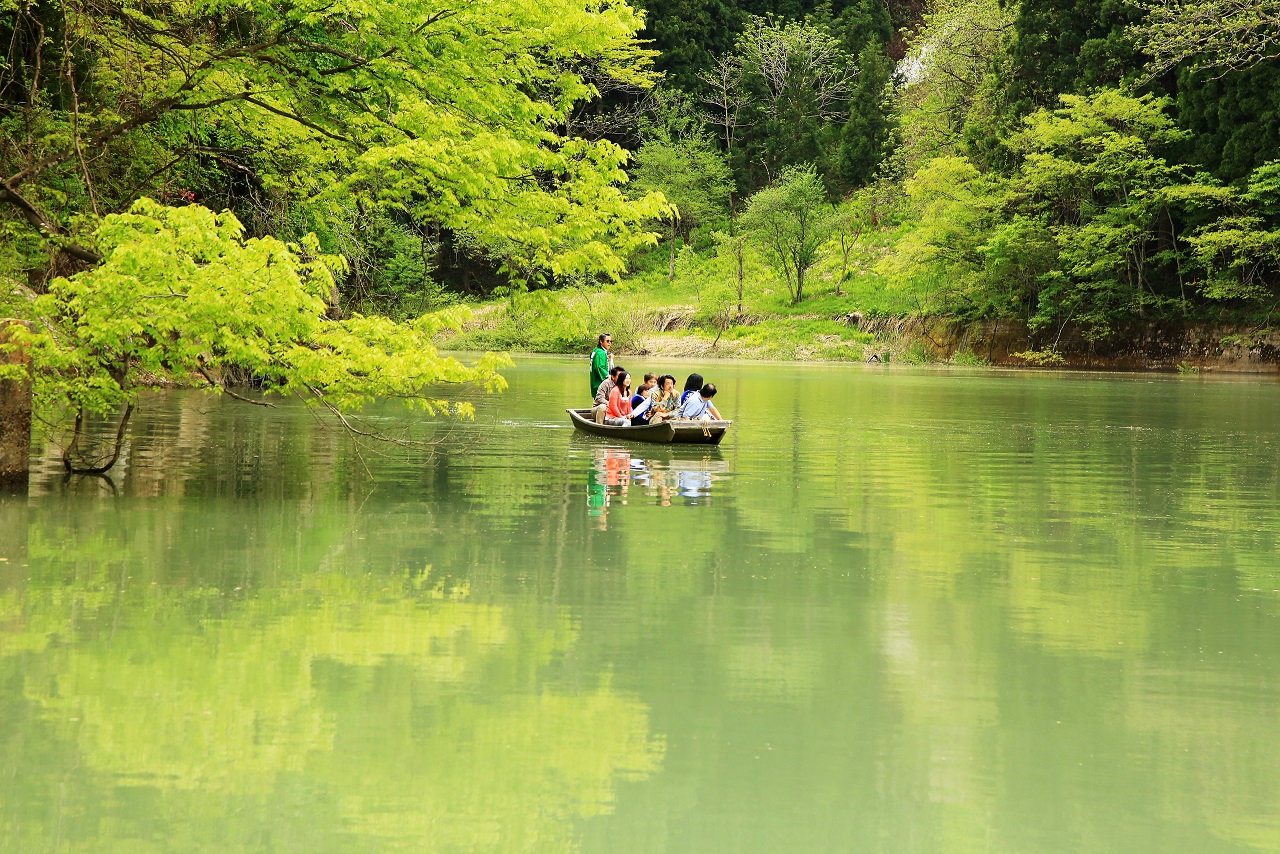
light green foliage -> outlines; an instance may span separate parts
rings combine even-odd
[[[1201,290],[1210,299],[1254,300],[1267,298],[1280,280],[1280,229],[1269,225],[1280,211],[1280,161],[1272,161],[1258,168],[1251,174],[1246,190],[1238,194],[1224,188],[1217,190],[1220,196],[1232,202],[1230,214],[1213,219],[1188,238],[1197,260],[1209,274]]]
[[[998,106],[999,93],[997,63],[1012,39],[1016,6],[989,0],[938,0],[930,4],[921,31],[902,67],[906,82],[900,96],[903,110],[902,133],[906,161],[913,170],[935,156],[965,153],[971,142],[990,133]]]
[[[1009,314],[1019,309],[1019,297],[1002,262],[1005,251],[1027,251],[1042,241],[1025,218],[1001,224],[1000,217],[1008,187],[1000,177],[980,172],[970,160],[953,156],[934,159],[907,181],[905,188],[915,215],[915,224],[879,266],[879,270],[916,301],[916,314],[982,313]]]
[[[1014,358],[1019,359],[1029,365],[1044,367],[1062,366],[1066,364],[1066,359],[1055,349],[1051,348],[1043,350],[1030,350],[1011,354]]]
[[[677,138],[664,128],[643,144],[637,153],[632,173],[634,184],[639,190],[660,193],[672,205],[664,211],[669,228],[670,276],[674,277],[675,242],[678,233],[688,243],[692,229],[724,215],[733,185],[727,163],[712,141],[703,135],[695,134]]]
[[[1158,266],[1173,256],[1160,257],[1161,250],[1179,251],[1169,233],[1172,208],[1215,199],[1215,188],[1190,181],[1184,168],[1166,159],[1167,147],[1187,137],[1167,114],[1168,101],[1147,95],[1136,97],[1108,88],[1090,96],[1063,96],[1060,110],[1035,112],[1026,119],[1026,129],[1009,143],[1023,158],[1020,188],[1027,198],[1023,208],[1052,230],[1059,251],[1060,273],[1048,280],[1035,321],[1070,315],[1093,330],[1106,332],[1116,317],[1140,316],[1174,298],[1158,289],[1152,277]]]
[[[203,190],[214,171],[248,181],[259,204],[303,205],[311,219],[352,221],[354,207],[374,206],[466,235],[520,281],[592,271],[617,276],[629,252],[654,240],[642,224],[665,210],[657,194],[629,200],[622,192],[627,151],[609,141],[580,139],[560,133],[574,107],[596,96],[601,85],[649,86],[651,53],[638,45],[641,17],[624,3],[500,0],[479,6],[370,0],[353,5],[307,2],[297,5],[212,0],[198,3],[114,8],[68,2],[47,22],[49,31],[66,26],[77,51],[80,97],[77,111],[62,96],[47,99],[28,76],[33,108],[4,117],[6,134],[25,143],[6,153],[9,188],[0,198],[16,209],[19,189],[52,231],[86,234],[100,213],[126,209],[138,194]],[[35,32],[45,9],[25,10],[21,30]],[[31,49],[53,51],[51,38]]]
[[[975,353],[970,349],[962,349],[955,352],[947,362],[952,365],[966,367],[982,367],[990,364],[989,359],[985,357]]]
[[[1035,111],[1004,145],[1019,157],[1016,170],[1009,178],[982,169],[967,157],[953,156],[931,159],[905,183],[916,221],[880,268],[901,287],[918,295],[919,313],[951,313],[988,317],[1023,316],[1035,327],[1074,321],[1095,337],[1109,333],[1119,320],[1177,308],[1184,311],[1194,284],[1188,281],[1192,246],[1206,259],[1234,254],[1233,236],[1202,229],[1198,237],[1180,232],[1177,222],[1214,214],[1231,200],[1231,191],[1169,159],[1168,151],[1187,136],[1167,114],[1168,101],[1109,89],[1086,96],[1063,96],[1060,109]],[[1228,293],[1205,288],[1204,295],[1220,299]]]
[[[787,168],[776,181],[750,198],[741,222],[742,227],[748,231],[772,267],[784,277],[793,302],[800,302],[804,297],[805,274],[818,258],[818,250],[831,234],[836,222],[836,213],[827,200],[823,185],[812,165]]]
[[[457,308],[426,315],[408,324],[359,314],[337,321],[326,316],[342,259],[321,255],[313,237],[292,245],[272,238],[246,239],[241,225],[231,213],[216,214],[196,205],[174,208],[143,199],[128,214],[107,216],[95,236],[106,260],[98,267],[55,282],[29,308],[37,324],[31,338],[36,393],[42,407],[107,412],[134,401],[140,388],[158,382],[184,383],[199,375],[218,389],[228,376],[255,377],[270,394],[298,394],[340,411],[356,410],[376,397],[391,396],[431,413],[471,414],[470,405],[441,399],[430,387],[434,382],[475,383],[493,392],[506,386],[498,371],[509,360],[489,353],[471,367],[437,353],[430,336],[465,319],[465,311]]]
[[[1221,72],[1245,69],[1280,55],[1280,3],[1275,0],[1172,0],[1172,2],[1140,2],[1136,4],[1145,14],[1143,20],[1129,29],[1137,46],[1150,57],[1149,70],[1154,77],[1182,64],[1193,70],[1215,70]]]
[[[709,140],[699,135],[682,139],[658,138],[647,141],[637,152],[631,178],[638,188],[658,191],[673,205],[667,218],[687,239],[692,228],[711,221],[724,214],[731,189],[730,173],[723,157]]]
[[[598,333],[606,330],[613,336],[615,352],[626,352],[636,345],[641,335],[651,330],[655,310],[651,304],[633,294],[583,285],[561,289],[511,293],[501,302],[482,308],[459,334],[447,330],[442,337],[450,349],[479,350],[485,349],[564,353],[586,353],[593,347]]]
[[[909,202],[896,182],[884,181],[866,187],[836,205],[834,227],[828,240],[820,249],[820,256],[807,275],[807,296],[804,304],[777,309],[789,313],[825,313],[835,317],[860,312],[865,316],[903,316],[919,312],[918,295],[904,286],[885,260],[891,258],[898,243],[910,229],[898,221]]]
[[[745,234],[732,235],[717,231],[713,236],[715,247],[708,257],[702,258],[688,248],[681,254],[677,268],[680,279],[693,282],[697,290],[698,321],[713,329],[716,334],[714,346],[729,327],[743,318],[757,300],[763,285],[772,278],[770,270]]]

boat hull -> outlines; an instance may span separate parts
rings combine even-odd
[[[682,444],[719,445],[732,421],[687,421],[665,422],[655,425],[624,427],[598,424],[594,421],[591,409],[567,409],[574,427],[581,432],[626,441],[634,441],[659,444]]]

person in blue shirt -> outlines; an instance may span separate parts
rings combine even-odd
[[[691,394],[696,394],[702,389],[704,382],[703,376],[697,373],[692,373],[687,379],[682,393],[680,399],[682,405]]]
[[[724,420],[711,401],[718,391],[713,383],[706,383],[697,394],[691,394],[682,404],[677,415],[682,419],[691,420]]]

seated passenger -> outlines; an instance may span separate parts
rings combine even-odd
[[[711,402],[717,391],[715,384],[708,383],[701,388],[699,393],[690,395],[681,406],[678,413],[680,418],[688,420],[723,420],[719,412]]]
[[[610,367],[608,378],[602,382],[598,389],[594,400],[593,413],[593,419],[598,424],[603,424],[606,414],[610,394],[616,386],[617,375],[624,372],[623,368],[619,366]]]
[[[675,389],[675,378],[670,375],[664,375],[658,378],[658,386],[651,395],[652,401],[650,423],[659,423],[674,416],[680,405],[680,398]]]
[[[657,387],[657,376],[652,372],[644,374],[644,381],[631,399],[632,408],[631,421],[632,426],[645,426],[649,423],[652,412],[652,397]]]
[[[683,404],[691,394],[695,394],[699,392],[703,386],[704,382],[703,376],[697,373],[692,373],[687,379],[682,393],[680,397],[680,403]]]
[[[631,382],[629,374],[624,371],[620,371],[615,380],[615,387],[610,391],[604,423],[611,426],[631,426]]]

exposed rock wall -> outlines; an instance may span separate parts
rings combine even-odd
[[[944,318],[855,318],[852,322],[884,339],[921,343],[935,360],[944,361],[960,353],[971,353],[995,365],[1024,366],[1030,363],[1018,354],[1054,350],[1062,359],[1058,366],[1085,369],[1140,370],[1172,370],[1182,365],[1209,371],[1280,373],[1280,331],[1271,329],[1251,330],[1225,326],[1165,323],[1133,323],[1119,329],[1103,340],[1089,340],[1080,328],[1071,326],[1032,334],[1021,321],[962,322]]]

